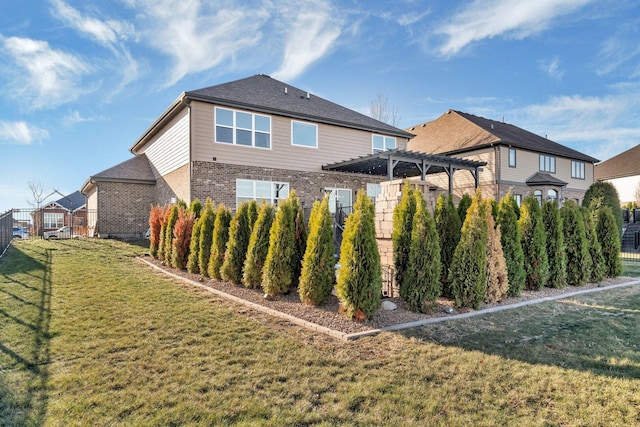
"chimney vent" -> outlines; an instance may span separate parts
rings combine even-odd
[[[284,93],[287,94],[288,93],[288,89],[286,86],[284,89]]]

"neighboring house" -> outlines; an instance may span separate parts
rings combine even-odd
[[[519,204],[523,197],[530,194],[536,196],[540,201],[556,199],[560,201],[571,199],[581,204],[585,192],[594,180],[594,164],[599,161],[592,157],[507,123],[492,120],[453,110],[450,110],[436,120],[405,129],[417,136],[408,142],[408,150],[454,156],[466,159],[486,162],[487,164],[480,173],[479,186],[487,197],[500,199],[510,190]],[[473,192],[474,182],[470,175],[461,174],[456,176],[454,186],[456,196]],[[445,188],[449,177],[445,174],[429,177],[429,182]]]
[[[197,198],[203,201],[208,197],[233,209],[242,201],[261,200],[274,203],[286,198],[291,190],[295,190],[306,208],[327,193],[331,194],[332,210],[351,206],[357,189],[368,189],[374,195],[387,177],[322,170],[322,166],[359,156],[377,153],[392,149],[404,149],[412,134],[381,122],[264,75],[256,75],[244,79],[183,93],[167,108],[130,148],[135,157],[89,178],[80,191],[87,195],[89,209],[97,210],[96,220],[89,226],[102,235],[141,235],[148,227],[148,215],[151,204],[167,204],[182,198],[188,203]]]
[[[71,225],[72,220],[74,228],[79,227],[85,227],[87,223],[87,204],[85,195],[77,191],[55,201],[47,203],[40,210],[32,213],[32,223],[34,226],[33,234],[41,235],[43,232],[56,230],[62,227]]]
[[[617,189],[620,200],[623,205],[632,202],[635,206],[640,200],[640,144],[630,149],[596,165],[595,170],[595,179],[599,181],[607,181],[614,185]]]

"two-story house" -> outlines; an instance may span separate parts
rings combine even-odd
[[[342,206],[351,206],[356,190],[368,188],[375,193],[377,185],[388,177],[380,175],[323,170],[322,166],[365,155],[395,149],[404,149],[412,134],[331,102],[320,97],[264,75],[256,75],[243,79],[183,93],[164,111],[130,148],[133,158],[90,177],[82,187],[90,211],[96,212],[89,229],[102,235],[130,235],[144,232],[147,227],[150,204],[166,204],[181,199],[189,202],[197,198],[203,201],[208,197],[233,209],[244,200],[260,200],[275,203],[287,197],[294,188],[306,208],[329,192],[333,209]]]
[[[449,110],[436,120],[413,126],[405,130],[417,135],[408,142],[407,150],[428,153],[449,155],[466,159],[487,162],[478,176],[479,185],[486,197],[500,199],[510,190],[519,204],[524,196],[532,195],[540,200],[556,200],[561,201],[569,199],[581,202],[587,189],[594,181],[594,165],[599,160],[548,139],[502,121],[496,121],[453,110]],[[474,182],[468,174],[456,175],[454,188],[457,196],[474,191]],[[446,188],[449,178],[445,173],[428,178],[431,183]]]

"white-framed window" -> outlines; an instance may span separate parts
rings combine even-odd
[[[249,202],[255,200],[259,203],[264,202],[270,203],[276,206],[280,200],[281,201],[287,198],[289,194],[289,183],[269,181],[262,181],[242,179],[236,179],[236,207],[240,206],[243,202]]]
[[[522,199],[522,195],[520,194],[513,194],[513,199],[515,200],[518,207],[521,207]]]
[[[60,213],[44,212],[43,218],[44,224],[44,229],[58,229],[64,226],[64,213]]]
[[[291,141],[292,145],[316,148],[318,147],[318,127],[316,124],[291,120]]]
[[[540,206],[542,205],[542,191],[540,190],[535,190],[533,193],[534,196],[537,200]]]
[[[511,167],[515,168],[516,166],[516,149],[514,148],[509,148],[509,160],[508,164],[510,168]]]
[[[396,148],[396,138],[387,136],[373,134],[372,139],[372,153],[374,154]]]
[[[540,157],[540,171],[554,173],[556,172],[556,160],[554,156],[545,155],[541,154]]]
[[[229,109],[217,107],[215,109],[215,142],[229,144],[269,149],[271,148],[271,118],[268,116]]]
[[[352,190],[345,188],[325,188],[325,192],[329,194],[329,209],[332,214],[334,214],[339,211],[348,214],[352,212]]]
[[[571,164],[572,166],[572,172],[571,177],[576,179],[580,179],[584,180],[585,178],[585,164],[584,162],[576,161],[572,160]]]
[[[557,201],[558,199],[558,193],[556,190],[552,189],[550,189],[549,191],[548,189],[547,200],[550,201]]]
[[[377,197],[382,193],[382,189],[381,184],[377,183],[367,183],[366,186],[366,193],[373,201],[375,203]]]

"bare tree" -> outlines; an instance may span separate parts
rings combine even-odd
[[[374,98],[370,102],[370,116],[375,119],[396,127],[401,119],[398,113],[398,107],[390,105],[387,96],[380,92],[378,92]]]
[[[46,197],[44,194],[44,189],[42,183],[38,181],[28,181],[28,187],[31,193],[31,199],[27,199],[27,203],[32,207],[39,208]]]

